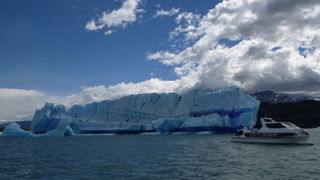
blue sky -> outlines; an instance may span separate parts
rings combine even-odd
[[[173,80],[178,78],[171,67],[164,65],[156,61],[147,61],[146,54],[163,49],[169,49],[173,41],[168,41],[170,31],[175,28],[174,17],[166,17],[152,18],[158,9],[155,4],[161,5],[161,9],[179,8],[183,11],[189,11],[204,14],[216,4],[211,0],[188,0],[166,1],[155,0],[145,1],[141,6],[145,11],[137,23],[128,24],[126,28],[118,28],[116,33],[109,35],[104,35],[103,31],[95,32],[86,30],[85,26],[88,21],[98,16],[105,11],[111,11],[120,7],[122,1],[103,0],[81,1],[77,0],[69,1],[54,1],[32,0],[24,1],[6,0],[1,2],[0,11],[0,21],[1,25],[0,32],[0,88],[34,89],[58,95],[64,95],[79,92],[81,87],[85,87],[97,85],[112,85],[124,82],[138,82],[155,77],[165,80]]]
[[[2,0],[0,6],[0,121],[23,119],[31,117],[35,109],[41,107],[46,102],[68,105],[82,104],[109,99],[114,99],[132,94],[151,93],[166,93],[171,92],[182,93],[193,88],[208,88],[212,89],[230,86],[237,86],[247,93],[268,90],[285,93],[301,93],[320,98],[320,0],[223,0],[219,1],[211,0],[79,0],[60,1],[38,0],[19,1],[15,0]]]

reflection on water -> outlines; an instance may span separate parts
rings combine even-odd
[[[0,179],[85,179],[202,179],[304,179],[315,179],[320,177],[319,155],[320,149],[320,129],[307,130],[310,134],[310,142],[315,144],[311,146],[279,145],[263,145],[230,143],[231,135],[208,134],[198,135],[129,135],[107,136],[83,136],[63,138],[0,138]]]

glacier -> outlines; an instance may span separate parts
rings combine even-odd
[[[233,86],[214,90],[208,89],[193,89],[181,94],[171,93],[164,93],[160,94],[154,93],[132,95],[113,100],[107,100],[81,105],[75,105],[69,108],[63,105],[57,105],[50,103],[46,103],[43,108],[36,110],[32,122],[31,128],[34,133],[45,133],[56,128],[60,121],[67,119],[70,121],[70,126],[73,131],[77,133],[112,133],[121,134],[126,133],[159,132],[162,134],[168,134],[181,131],[192,132],[204,131],[225,132],[233,132],[238,129],[244,127],[252,127],[256,121],[256,117],[260,102],[248,95],[242,92],[238,87]]]
[[[6,137],[59,137],[74,136],[74,133],[72,129],[69,125],[70,123],[69,119],[65,119],[63,120],[62,120],[58,123],[56,128],[52,130],[47,131],[46,133],[40,134],[35,134],[29,131],[23,130],[19,124],[14,122],[12,122],[5,126],[5,127],[1,136]]]

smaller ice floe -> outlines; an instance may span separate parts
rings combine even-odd
[[[71,127],[69,126],[70,122],[69,120],[61,120],[58,125],[57,128],[47,132],[43,134],[33,134],[33,133],[29,131],[23,130],[19,124],[14,122],[10,123],[4,128],[2,136],[11,137],[54,137],[59,137],[74,136],[74,133]]]
[[[20,137],[35,137],[36,135],[28,131],[21,129],[20,125],[18,123],[12,122],[5,126],[5,128],[3,130],[3,135],[1,136],[5,136]]]

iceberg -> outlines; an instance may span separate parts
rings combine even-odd
[[[52,103],[46,103],[42,109],[38,110],[37,109],[35,114],[36,114],[33,118],[31,126],[32,131],[35,133],[44,133],[49,131],[55,129],[60,121],[61,120],[62,120],[64,116],[63,115],[66,110],[66,107],[63,105],[55,105]]]
[[[74,133],[72,129],[69,125],[70,123],[70,119],[64,119],[60,121],[55,129],[49,131],[43,134],[37,134],[38,137],[44,137],[48,136],[53,137],[61,137],[74,136]]]
[[[66,119],[70,120],[70,127],[77,133],[131,133],[152,132],[156,131],[164,134],[168,134],[178,131],[185,131],[189,132],[206,131],[231,132],[243,127],[251,127],[255,124],[256,117],[260,102],[248,95],[242,92],[238,87],[232,86],[233,87],[222,88],[213,90],[209,89],[196,89],[190,90],[182,94],[168,93],[156,94],[156,93],[132,95],[123,97],[115,100],[106,100],[99,102],[95,102],[83,105],[75,105],[69,108],[63,105],[55,105],[51,103],[46,103],[43,108],[36,110],[32,123],[31,128],[34,133],[44,133],[56,128],[61,120]]]
[[[3,132],[2,136],[6,136],[19,137],[35,137],[36,135],[31,133],[31,132],[21,129],[20,125],[18,123],[12,122],[5,126],[4,130],[3,128]]]
[[[23,130],[19,124],[14,122],[8,124],[3,130],[2,136],[13,137],[57,137],[74,136],[74,131],[70,128],[69,123],[71,123],[67,120],[61,120],[58,124],[56,128],[45,133],[41,134],[33,134],[33,133],[29,131]]]

